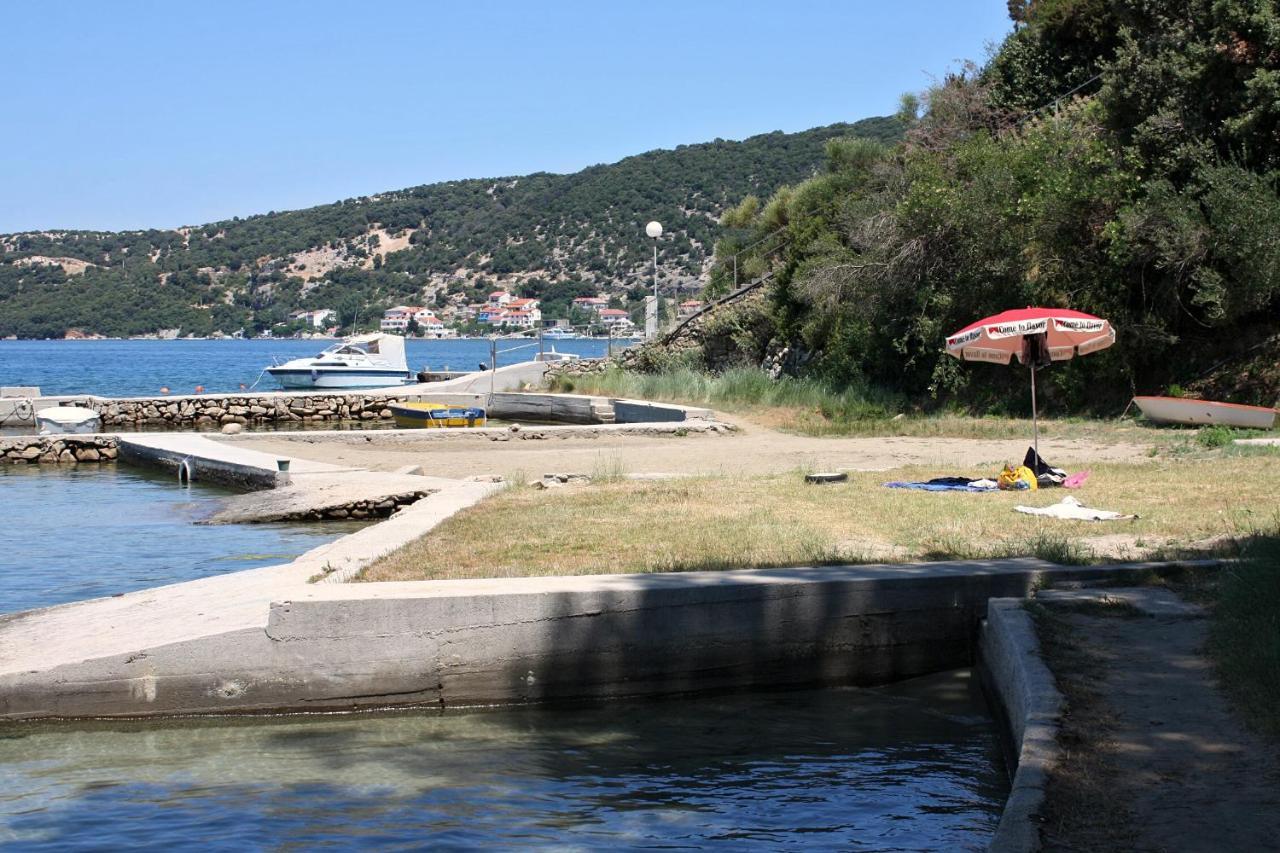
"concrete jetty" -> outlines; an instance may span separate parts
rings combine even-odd
[[[349,577],[368,556],[360,552],[371,545],[383,551],[419,533],[422,521],[479,499],[495,485],[472,483],[430,496],[389,521],[311,553],[291,566],[262,569],[10,616],[0,621],[0,719],[361,709],[402,705],[453,707],[682,692],[696,690],[832,683],[877,684],[970,664],[988,598],[1028,596],[1037,586],[1059,580],[1101,580],[1140,570],[1122,567],[1059,567],[1033,559],[643,575],[619,575],[367,584],[306,582]]]

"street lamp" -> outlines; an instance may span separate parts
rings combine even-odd
[[[645,233],[654,240],[653,261],[653,293],[652,314],[646,313],[646,327],[647,336],[651,338],[655,336],[657,331],[658,291],[658,270],[657,266],[658,240],[663,232],[662,225],[656,221],[650,221],[645,228]]]
[[[662,225],[656,221],[650,221],[646,226],[645,231],[648,236],[654,239],[653,271],[654,293],[655,300],[658,295],[657,260],[657,252],[658,248],[657,241],[661,236],[663,232]]]

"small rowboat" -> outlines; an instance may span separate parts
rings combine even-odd
[[[1274,408],[1183,398],[1137,396],[1134,401],[1147,419],[1157,423],[1200,425],[1215,425],[1259,429],[1270,429],[1275,422],[1276,412]]]
[[[390,406],[396,425],[403,428],[442,428],[481,427],[486,425],[487,418],[485,409],[478,407],[452,406],[445,404],[417,402],[395,404]]]
[[[73,434],[90,434],[101,430],[101,419],[97,412],[86,407],[67,405],[36,410],[35,415],[40,435]]]

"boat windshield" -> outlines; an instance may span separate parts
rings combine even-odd
[[[338,344],[323,351],[315,357],[322,358],[326,356],[350,355],[353,356],[366,356],[368,353],[360,347],[348,344]]]

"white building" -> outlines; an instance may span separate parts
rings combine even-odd
[[[331,318],[336,319],[336,312],[331,309],[319,309],[314,311],[300,311],[294,312],[290,315],[291,319],[296,322],[301,321],[314,328],[321,329],[326,328],[330,323]]]

